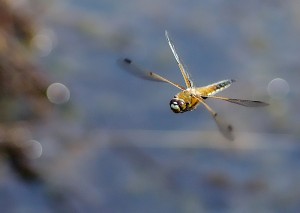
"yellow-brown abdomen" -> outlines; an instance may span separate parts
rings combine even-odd
[[[206,97],[213,95],[229,87],[235,80],[231,79],[227,80],[225,80],[218,82],[214,83],[204,87],[196,88],[197,93],[201,96]]]

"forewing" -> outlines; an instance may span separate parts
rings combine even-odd
[[[193,86],[193,82],[192,82],[188,73],[187,72],[183,62],[179,56],[176,50],[173,42],[170,38],[167,31],[165,31],[165,35],[169,45],[175,58],[177,62],[183,77],[186,85],[188,89],[189,88]]]
[[[123,59],[118,59],[117,62],[119,66],[128,72],[132,74],[137,77],[147,80],[158,81],[163,82],[162,80],[157,78],[152,75],[151,76],[151,72],[145,70],[136,65],[131,59],[125,58]]]
[[[143,69],[142,69],[134,63],[130,59],[126,58],[124,59],[119,59],[117,62],[123,69],[137,77],[147,80],[155,81],[160,82],[168,83],[182,90],[186,89],[184,87],[173,82],[155,73],[147,71]]]

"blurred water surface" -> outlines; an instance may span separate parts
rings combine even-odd
[[[23,182],[4,161],[1,162],[0,195],[0,207],[5,212],[300,212],[299,166],[300,162],[299,132],[300,120],[299,112],[300,102],[298,89],[300,48],[300,6],[296,0],[278,1],[181,1],[159,0],[147,1],[87,0],[65,0],[61,1],[42,1],[36,6],[30,1],[15,1],[15,7],[31,9],[37,17],[36,21],[39,31],[33,40],[36,48],[34,60],[41,66],[51,85],[60,86],[47,89],[48,99],[55,105],[51,115],[45,119],[30,123],[28,128],[31,139],[38,142],[42,148],[36,147],[41,156],[29,161],[39,178],[31,183]],[[221,95],[235,98],[254,99],[269,102],[270,106],[266,108],[245,108],[216,100],[207,101],[210,105],[234,126],[236,139],[233,143],[222,138],[209,114],[201,105],[195,111],[178,115],[169,110],[169,100],[179,91],[166,84],[140,80],[125,72],[117,65],[116,60],[122,57],[130,57],[140,65],[173,81],[183,84],[182,77],[164,36],[164,30],[168,30],[195,83],[200,86],[229,78],[238,80]]]

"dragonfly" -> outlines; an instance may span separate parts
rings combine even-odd
[[[140,67],[134,63],[131,59],[127,58],[119,59],[118,64],[125,70],[138,77],[143,79],[167,83],[181,90],[171,99],[169,104],[171,109],[174,113],[182,113],[195,110],[198,106],[202,104],[206,108],[213,118],[217,124],[218,128],[225,138],[230,140],[234,140],[233,127],[222,119],[219,116],[206,102],[207,99],[215,99],[225,101],[239,105],[247,107],[262,107],[270,104],[260,101],[230,98],[219,96],[214,95],[218,93],[229,87],[236,80],[232,79],[223,80],[206,86],[200,87],[196,87],[191,79],[189,74],[181,58],[177,52],[175,48],[174,43],[171,39],[167,31],[165,31],[165,36],[178,65],[184,80],[185,86],[175,83],[160,75],[150,71],[145,70]]]

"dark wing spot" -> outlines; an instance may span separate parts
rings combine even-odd
[[[124,60],[125,63],[131,64],[132,62],[130,59],[126,58]]]

